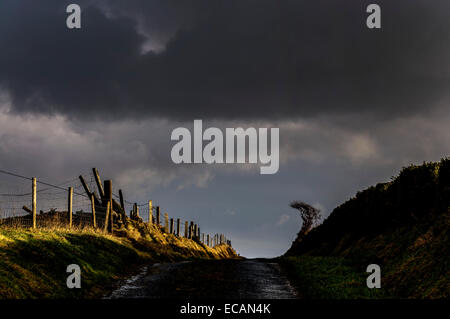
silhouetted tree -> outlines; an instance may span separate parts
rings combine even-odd
[[[301,230],[298,234],[297,241],[299,241],[311,230],[314,225],[320,221],[321,217],[320,210],[302,201],[292,201],[289,206],[298,210],[303,222]]]

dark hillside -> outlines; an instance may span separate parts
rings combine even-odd
[[[394,295],[404,297],[449,297],[450,289],[450,275],[449,271],[450,241],[449,237],[450,215],[450,159],[444,159],[437,163],[425,163],[419,166],[410,166],[403,169],[391,182],[378,184],[360,192],[353,198],[333,210],[329,217],[321,225],[314,229],[302,240],[296,240],[286,254],[288,256],[324,256],[343,257],[361,269],[371,263],[378,263],[382,269],[385,286]]]

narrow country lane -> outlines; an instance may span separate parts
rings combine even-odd
[[[123,285],[112,292],[107,298],[216,298],[239,299],[243,298],[266,299],[288,299],[297,298],[295,290],[288,280],[282,273],[278,265],[270,260],[258,259],[251,260],[218,260],[157,264],[151,265],[143,268],[140,274],[126,281]]]

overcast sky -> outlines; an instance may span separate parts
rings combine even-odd
[[[240,254],[248,257],[281,255],[288,248],[301,226],[300,217],[288,206],[291,200],[304,200],[322,209],[326,217],[335,207],[365,187],[388,180],[405,165],[438,159],[449,155],[450,143],[450,82],[450,3],[444,0],[372,1],[312,1],[238,0],[210,1],[136,0],[120,1],[2,0],[0,4],[0,168],[55,183],[73,178],[97,166],[104,177],[113,179],[114,186],[121,187],[130,201],[144,202],[151,199],[172,216],[198,221],[205,232],[226,234]],[[192,128],[194,119],[202,119],[204,127],[280,127],[280,169],[276,175],[259,175],[259,165],[174,165],[170,159],[172,129],[182,126]],[[375,1],[382,9],[382,30],[371,30],[366,27],[366,6]],[[66,5],[76,3],[82,7],[82,29],[70,31],[66,26]]]

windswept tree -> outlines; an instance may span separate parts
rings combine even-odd
[[[321,214],[320,210],[302,201],[292,201],[289,206],[298,210],[300,214],[301,218],[303,222],[301,230],[298,234],[297,241],[300,241],[312,228],[315,225],[319,222],[321,218]]]

